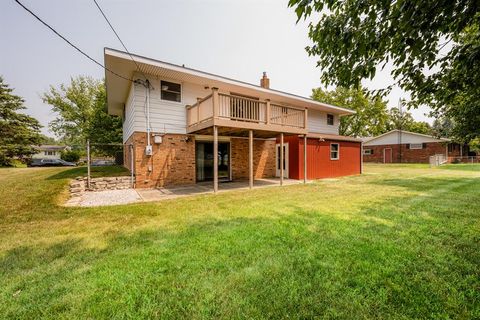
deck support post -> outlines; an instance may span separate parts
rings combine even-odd
[[[217,194],[218,190],[218,128],[217,126],[213,126],[213,161],[214,185],[214,194]]]
[[[249,130],[249,188],[252,189],[253,187],[254,180],[253,173],[253,130]]]
[[[305,133],[304,138],[304,171],[304,184],[308,183],[307,182],[307,136]]]
[[[281,187],[283,185],[284,175],[284,136],[283,131],[280,135],[280,183]]]

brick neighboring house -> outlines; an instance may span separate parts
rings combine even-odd
[[[463,146],[456,143],[452,143],[450,139],[442,138],[436,138],[432,136],[405,131],[394,130],[375,137],[364,139],[363,148],[363,162],[390,163],[428,163],[430,156],[439,155],[444,155],[446,160],[450,157],[458,157],[464,154],[468,154],[468,150]]]
[[[215,191],[218,187],[218,182],[248,179],[252,186],[254,179],[274,177],[296,179],[304,179],[305,163],[307,179],[342,176],[361,173],[361,140],[339,135],[340,116],[354,114],[352,110],[323,103],[288,93],[270,89],[270,81],[264,72],[259,86],[188,68],[140,56],[133,54],[134,63],[128,53],[105,48],[104,58],[106,67],[118,75],[106,71],[106,83],[109,114],[121,116],[123,120],[124,165],[134,173],[137,188],[192,184],[204,181],[213,181]],[[137,71],[136,63],[141,71]]]

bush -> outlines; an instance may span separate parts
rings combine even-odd
[[[80,153],[79,151],[71,150],[69,151],[63,151],[61,154],[61,159],[65,161],[72,162],[78,162],[80,158]]]

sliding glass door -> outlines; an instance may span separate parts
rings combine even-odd
[[[213,180],[213,165],[214,161],[213,148],[213,142],[209,141],[196,141],[196,178],[197,182]],[[229,180],[230,176],[230,142],[218,142],[218,172],[219,180]]]

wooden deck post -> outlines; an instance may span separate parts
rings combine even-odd
[[[249,130],[249,188],[252,189],[253,187],[254,180],[253,171],[253,130]]]
[[[213,117],[215,120],[218,116],[219,110],[219,99],[218,88],[214,87],[212,89],[212,99],[213,113]]]
[[[280,135],[280,183],[281,187],[283,185],[284,173],[284,136],[283,131]]]
[[[266,99],[266,124],[268,125],[270,124],[271,112],[271,106],[270,99]]]
[[[308,183],[307,182],[307,136],[305,133],[304,138],[304,184]]]
[[[218,128],[217,126],[213,126],[213,139],[214,137],[213,146],[213,157],[214,175],[214,194],[217,194],[218,190]]]

